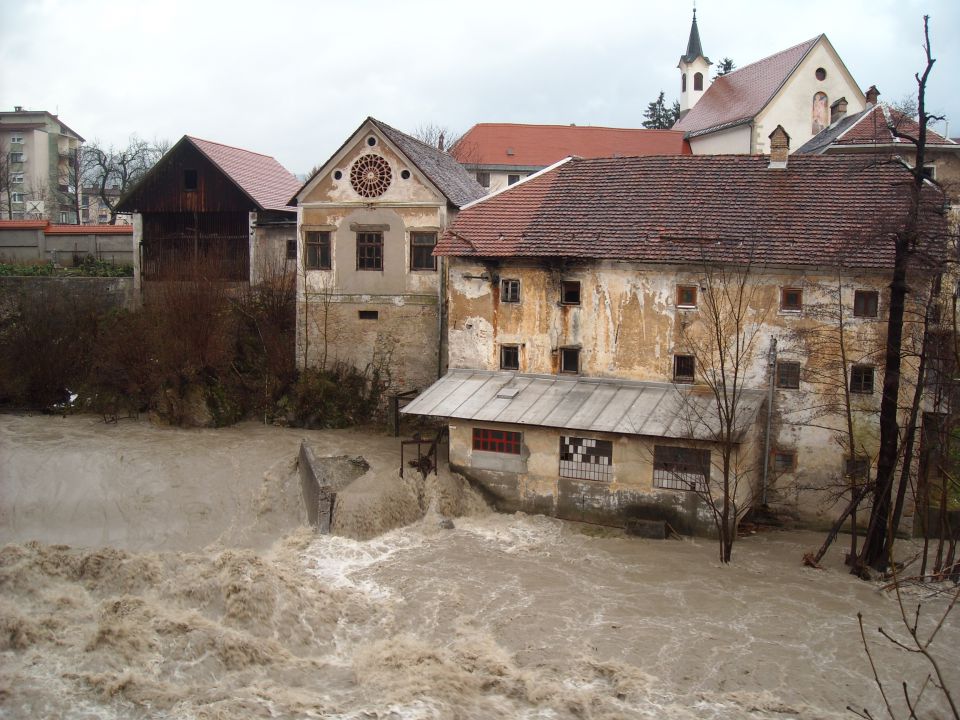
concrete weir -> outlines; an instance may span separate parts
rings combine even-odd
[[[337,493],[371,468],[363,457],[357,456],[353,457],[345,455],[326,457],[317,457],[305,439],[301,443],[298,458],[298,467],[301,484],[301,492],[309,524],[322,534],[330,534]]]

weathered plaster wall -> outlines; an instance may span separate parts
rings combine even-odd
[[[500,510],[542,513],[573,520],[620,526],[632,518],[668,521],[679,532],[698,534],[714,534],[715,530],[712,513],[702,499],[694,492],[656,488],[653,481],[654,448],[657,444],[709,449],[709,444],[600,433],[562,431],[549,428],[457,421],[450,424],[450,462],[452,467],[483,486]],[[559,477],[560,435],[585,436],[613,442],[612,481],[606,482]],[[474,450],[472,446],[473,427],[489,427],[523,433],[521,456]],[[739,497],[745,499],[759,481],[756,456],[752,447],[742,449],[744,478]],[[719,470],[715,466],[711,471],[711,482],[719,482]],[[711,458],[715,464],[720,460],[715,449]]]
[[[842,97],[846,97],[848,114],[860,112],[866,107],[863,94],[857,85],[843,69],[841,60],[822,40],[807,55],[767,107],[754,120],[753,153],[769,153],[769,136],[778,124],[783,126],[790,137],[790,148],[794,151],[813,137],[812,110],[814,95],[820,91],[826,94],[828,111],[831,104]],[[822,67],[826,72],[826,77],[821,81],[816,78],[816,69]]]
[[[251,281],[254,285],[284,273],[296,273],[296,259],[287,259],[287,246],[288,240],[296,243],[297,233],[296,222],[291,222],[287,224],[258,224],[254,229],[251,247]]]
[[[752,131],[749,123],[723,131],[697,137],[690,139],[690,145],[693,154],[698,155],[730,154],[750,154],[751,146]]]
[[[298,271],[298,362],[312,365],[341,361],[363,370],[373,362],[388,370],[394,387],[403,390],[425,387],[438,377],[440,365],[441,278],[444,264],[438,258],[436,271],[411,269],[411,232],[442,232],[452,216],[445,198],[383,137],[372,128],[330,161],[300,204],[298,215],[298,256],[302,264],[307,231],[328,231],[331,239],[331,269]],[[350,184],[350,169],[355,161],[366,153],[385,157],[391,168],[391,183],[383,194],[373,199],[360,196]],[[383,233],[383,261],[381,270],[360,270],[357,261],[357,232],[372,231]],[[377,312],[376,320],[368,318],[371,312]]]
[[[665,382],[672,380],[674,353],[686,354],[681,325],[692,338],[706,329],[701,309],[677,308],[676,285],[697,285],[701,307],[706,279],[695,268],[641,265],[608,261],[561,267],[516,261],[486,265],[457,257],[450,260],[449,307],[449,367],[498,370],[500,344],[520,344],[520,372],[553,374],[559,372],[559,347],[581,347],[581,375]],[[840,361],[836,325],[836,276],[828,270],[755,270],[752,318],[761,325],[747,367],[746,387],[766,389],[771,373],[766,355],[772,339],[777,338],[779,361],[799,361],[801,368],[800,388],[775,390],[771,449],[797,454],[794,470],[772,474],[771,501],[811,520],[822,520],[838,510],[828,486],[843,483],[845,432],[844,399],[850,364],[875,365],[874,393],[851,396],[857,448],[874,453],[878,439],[877,422],[882,380],[882,345],[885,334],[885,278],[869,274],[844,276],[840,292],[844,313],[847,366]],[[879,318],[853,318],[853,302],[855,289],[880,291]],[[521,303],[500,302],[500,284],[477,276],[520,279]],[[781,287],[801,287],[804,309],[798,313],[779,310]],[[567,306],[559,303],[561,280],[581,281],[581,306]]]

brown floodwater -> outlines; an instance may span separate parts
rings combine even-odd
[[[92,417],[0,416],[0,677],[0,718],[544,718],[849,718],[848,703],[880,714],[879,699],[861,643],[856,614],[863,612],[871,646],[889,684],[921,682],[928,671],[921,659],[896,650],[877,636],[877,626],[901,631],[896,598],[847,574],[835,549],[821,571],[801,567],[800,556],[822,540],[813,533],[768,532],[738,540],[732,566],[722,568],[710,540],[655,541],[627,538],[618,532],[536,516],[491,514],[459,479],[445,473],[425,484],[397,478],[399,443],[375,432],[286,430],[250,424],[221,430],[185,431],[129,421],[109,426]],[[305,528],[293,458],[304,436],[318,455],[363,455],[372,469],[344,499],[345,516],[334,528],[353,537],[315,535]],[[960,613],[949,618],[933,648],[955,690],[960,682]],[[924,600],[925,626],[945,602],[912,592],[907,601]],[[920,717],[946,716],[937,697],[928,689]],[[441,515],[456,515],[453,529],[440,528]]]

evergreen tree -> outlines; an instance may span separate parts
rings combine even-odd
[[[679,104],[676,100],[669,109],[665,103],[665,93],[661,91],[656,101],[649,103],[647,109],[644,113],[643,127],[649,129],[669,129],[675,123],[679,116]]]
[[[715,80],[733,71],[736,67],[734,61],[728,57],[724,57],[719,63],[717,67],[717,72],[713,79]]]

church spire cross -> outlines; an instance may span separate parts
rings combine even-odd
[[[702,57],[706,58],[703,53],[697,22],[696,13],[696,6],[694,2],[692,23],[686,53],[681,57],[682,61],[689,63],[693,62],[698,57]]]

